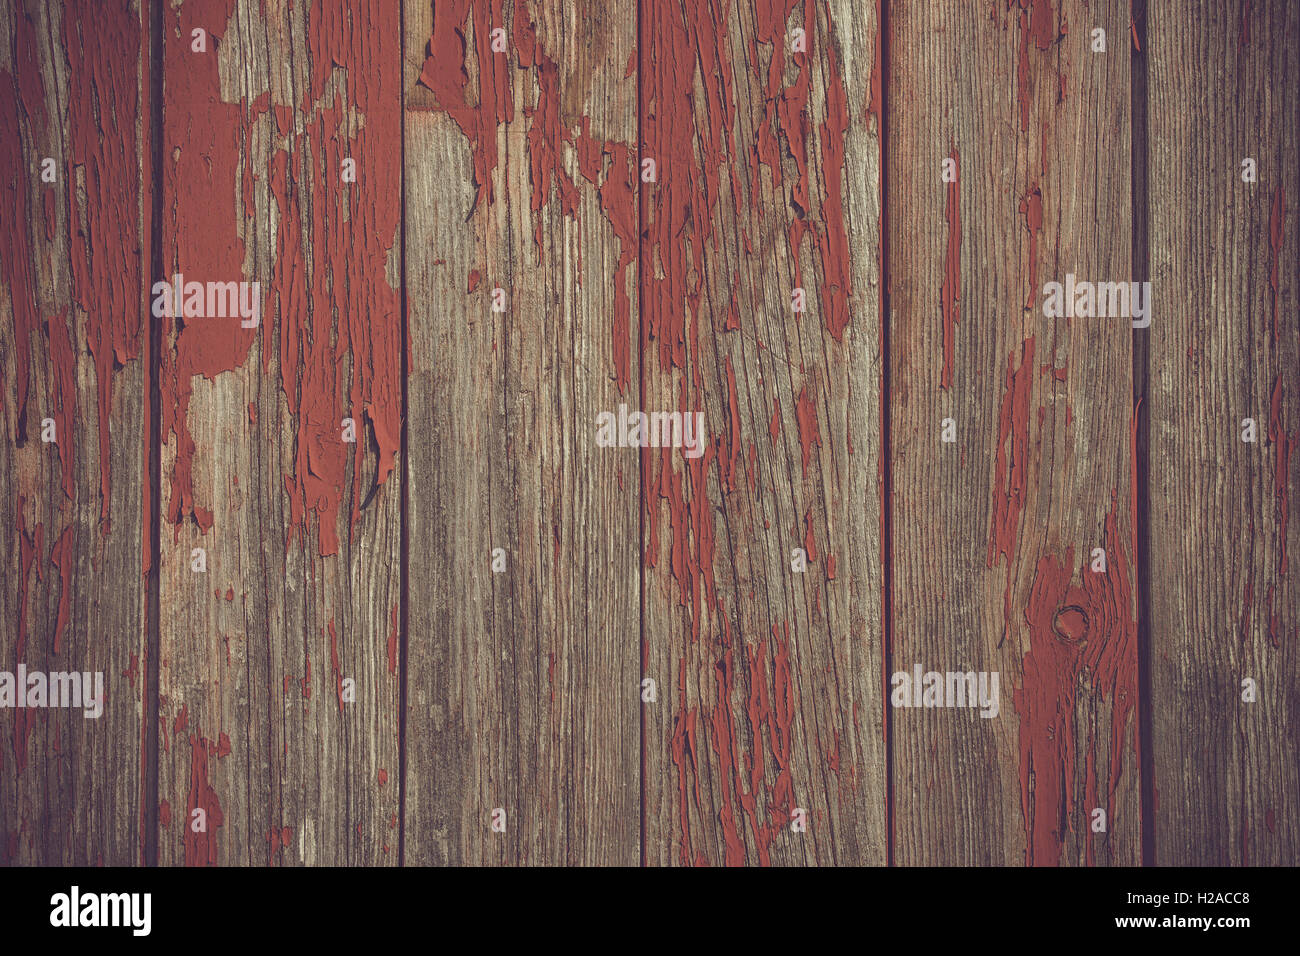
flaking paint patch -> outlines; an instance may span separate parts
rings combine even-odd
[[[1132,722],[1132,750],[1137,753],[1137,624],[1133,612],[1133,593],[1125,547],[1118,531],[1117,496],[1112,490],[1112,507],[1105,521],[1108,566],[1106,573],[1091,572],[1086,554],[1079,571],[1083,586],[1072,584],[1073,573],[1051,553],[1040,557],[1024,614],[1031,644],[1022,661],[1023,686],[1013,689],[1013,704],[1019,718],[1021,803],[1026,835],[1026,865],[1059,865],[1066,833],[1076,823],[1080,802],[1076,787],[1077,702],[1080,688],[1091,688],[1099,707],[1109,700],[1110,742],[1105,788],[1099,786],[1092,740],[1084,769],[1090,776],[1085,794],[1104,793],[1111,829],[1115,827],[1114,796],[1124,769],[1125,737]],[[1074,622],[1063,626],[1067,614]]]

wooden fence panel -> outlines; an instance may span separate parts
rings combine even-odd
[[[1129,10],[1124,2],[1072,2],[994,8],[961,4],[892,5],[888,142],[894,598],[892,655],[891,700],[916,705],[892,710],[895,859],[902,864],[1137,864],[1140,858],[1138,731],[1137,560],[1133,515],[1131,323],[1127,316],[1047,315],[1047,283],[1130,281],[1131,277]],[[949,704],[947,674],[985,673],[991,706],[927,709],[923,674],[939,673]],[[1105,52],[1093,52],[1097,29],[1104,31]]]
[[[409,535],[406,744],[406,861],[424,864],[635,864],[639,858],[637,472],[632,454],[596,445],[598,414],[635,399],[638,376],[636,348],[635,7],[463,0],[447,4],[407,3],[405,88],[407,287],[410,347],[407,513]]]
[[[1164,319],[1151,325],[1151,599],[1155,860],[1160,865],[1295,865],[1300,855],[1300,656],[1296,641],[1300,595],[1300,530],[1290,518],[1290,495],[1300,480],[1292,457],[1300,437],[1300,341],[1296,334],[1300,176],[1296,158],[1300,128],[1300,13],[1295,4],[1192,5],[1152,2],[1148,12],[1152,280]]]
[[[399,671],[401,352],[400,297],[400,7],[397,0],[370,0],[358,4],[192,0],[163,10],[163,282],[242,283],[239,315],[208,294],[194,318],[188,292],[180,318],[165,313],[160,387],[163,438],[160,615],[160,861],[164,864],[397,864],[399,855]]]
[[[145,743],[147,593],[145,574],[151,554],[146,516],[152,511],[145,440],[149,427],[148,322],[144,296],[150,232],[149,5],[120,2],[58,4],[13,0],[0,7],[0,267],[0,397],[4,435],[0,447],[0,528],[7,554],[0,596],[0,802],[0,862],[43,865],[137,863],[146,853],[142,793],[149,775]],[[85,674],[78,688],[54,675]]]
[[[646,862],[688,865],[882,863],[886,862],[881,514],[879,176],[878,13],[862,4],[672,2],[641,5],[641,163],[654,162],[653,180],[642,184],[642,408],[647,414],[681,413],[695,444],[666,448],[651,418],[654,446],[641,449],[644,522],[643,655],[659,701],[645,706]]]

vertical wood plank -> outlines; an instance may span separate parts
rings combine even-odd
[[[998,673],[1000,709],[986,720],[974,708],[893,709],[895,857],[900,864],[1137,864],[1140,854],[1136,552],[1133,535],[1131,325],[1128,317],[1050,318],[1043,311],[1045,284],[1075,277],[1097,283],[1146,279],[1130,275],[1129,12],[1124,2],[997,5],[901,4],[892,5],[889,170],[890,249],[894,579],[893,672]],[[1092,52],[1093,29],[1105,30],[1106,52]],[[940,178],[946,158],[956,160],[957,182]],[[1106,571],[1092,571],[1094,548],[1105,549]],[[1091,829],[1096,808],[1106,812],[1106,832]],[[951,418],[956,441],[942,442],[943,420]]]
[[[636,398],[635,6],[590,9],[570,2],[459,1],[406,3],[406,275],[410,339],[408,460],[409,590],[405,860],[411,864],[634,864],[639,858],[637,468],[632,452],[596,447],[596,416]],[[502,289],[504,311],[493,311],[493,289]],[[504,832],[491,828],[496,809],[504,812]]]
[[[396,619],[399,602],[401,359],[400,293],[400,18],[398,1],[333,2],[193,0],[164,9],[163,281],[258,283],[259,325],[246,329],[239,317],[165,317],[162,364],[163,508],[160,706],[160,861],[165,864],[396,864],[398,860],[399,692]],[[194,548],[206,551],[206,572],[193,571]],[[346,442],[345,418],[355,425],[355,444]]]
[[[883,864],[886,857],[882,658],[879,198],[878,14],[863,4],[686,2],[642,3],[642,159],[656,162],[656,181],[644,185],[642,410],[703,419],[702,447],[647,447],[641,453],[644,504],[644,651],[647,675],[658,681],[659,701],[645,709],[646,860],[653,865]],[[794,829],[797,810],[806,811],[807,831]]]
[[[1152,91],[1150,110],[1151,251],[1156,296],[1170,319],[1151,328],[1151,579],[1155,860],[1160,865],[1293,865],[1300,853],[1300,761],[1297,757],[1300,661],[1296,638],[1300,591],[1299,532],[1291,518],[1290,494],[1298,488],[1294,452],[1300,437],[1300,343],[1296,334],[1300,176],[1296,158],[1300,128],[1300,9],[1284,2],[1200,7],[1153,1],[1149,6],[1147,36]],[[1255,160],[1257,181],[1243,182],[1243,159]],[[1243,442],[1243,419],[1255,421],[1255,443]],[[1246,678],[1258,687],[1254,704],[1243,699]]]
[[[144,518],[148,480],[143,442],[148,404],[147,349],[142,257],[148,257],[148,177],[142,166],[148,131],[148,4],[71,2],[52,4],[14,0],[0,9],[0,233],[0,401],[4,409],[0,458],[0,532],[6,543],[7,564],[0,596],[0,667],[8,676],[0,691],[0,863],[129,865],[141,859],[146,610],[142,573],[148,557]],[[99,716],[88,716],[85,706],[65,706],[69,685],[54,674],[85,674],[80,693],[101,697]],[[19,681],[20,668],[40,675],[42,709],[13,706],[33,686]],[[43,441],[48,426],[57,442]]]

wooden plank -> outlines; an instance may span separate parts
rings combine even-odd
[[[1300,528],[1290,519],[1290,498],[1300,480],[1292,457],[1300,436],[1300,343],[1296,335],[1300,177],[1296,163],[1300,109],[1294,94],[1300,75],[1300,8],[1282,2],[1196,7],[1153,1],[1146,28],[1151,86],[1150,116],[1151,256],[1156,298],[1170,318],[1151,327],[1151,580],[1155,861],[1161,865],[1294,865],[1300,856],[1300,733],[1294,692],[1300,684],[1300,655],[1296,643],[1300,588]],[[1256,442],[1243,442],[1243,419],[1256,422]],[[1256,182],[1244,182],[1242,162],[1255,160]],[[1258,687],[1254,704],[1244,700],[1246,678]]]
[[[889,169],[894,596],[891,672],[999,674],[998,709],[895,708],[892,712],[895,859],[901,864],[1137,864],[1140,856],[1136,562],[1133,528],[1131,324],[1127,318],[1048,317],[1043,310],[1047,282],[1127,282],[1131,277],[1128,3],[1068,1],[996,6],[893,4],[890,25]],[[1105,30],[1107,51],[1091,53],[1094,27]],[[1105,549],[1106,572],[1091,570],[1094,548]],[[940,178],[946,158],[956,160],[957,182]],[[1091,829],[1096,808],[1106,812],[1106,832]],[[942,442],[943,420],[952,419],[955,442]]]
[[[747,4],[675,2],[642,4],[642,160],[655,160],[657,181],[643,185],[643,410],[702,417],[703,447],[644,447],[644,651],[647,675],[658,681],[659,701],[645,709],[646,860],[653,865],[883,864],[886,858],[882,608],[879,274],[879,133],[876,12],[857,3]],[[794,311],[795,289],[803,290],[805,311]],[[806,812],[806,831],[794,829],[798,810]],[[806,552],[806,571],[796,567],[795,549]]]
[[[634,864],[638,857],[637,466],[630,452],[596,447],[596,416],[636,398],[636,287],[634,7],[588,9],[579,3],[462,2],[405,4],[406,277],[410,341],[408,463],[409,593],[405,860],[412,864]],[[493,312],[493,289],[503,289],[505,311]],[[493,832],[492,816],[504,810],[504,832]]]
[[[165,317],[161,383],[163,441],[160,721],[160,861],[165,864],[397,864],[399,855],[399,681],[397,654],[400,559],[400,148],[399,2],[374,0],[354,4],[191,0],[163,10],[164,280],[179,273],[188,282],[257,282],[258,327],[243,328],[243,317]],[[193,551],[206,551],[206,572],[193,571]],[[344,418],[355,423],[355,444],[346,443]],[[196,50],[196,30],[206,31],[206,50]]]
[[[141,164],[149,137],[147,4],[13,2],[0,9],[0,124],[4,190],[0,197],[0,311],[0,400],[4,408],[0,457],[0,532],[6,543],[7,564],[0,596],[0,667],[13,683],[0,689],[0,863],[128,865],[141,859],[146,613],[143,565],[149,559],[143,516],[148,505],[144,437],[148,404],[147,349],[142,255],[148,256],[148,172]],[[55,706],[55,672],[86,674],[80,706]],[[33,686],[18,679],[20,667],[40,676],[42,709],[13,707]]]

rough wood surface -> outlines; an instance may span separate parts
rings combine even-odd
[[[1167,320],[1152,325],[1151,514],[1152,693],[1156,863],[1163,865],[1295,865],[1300,854],[1300,650],[1297,646],[1300,598],[1300,532],[1289,502],[1300,478],[1300,349],[1296,313],[1300,265],[1300,170],[1296,159],[1300,133],[1300,8],[1270,1],[1242,8],[1152,2],[1147,27],[1151,90],[1150,147],[1152,279]],[[1243,182],[1242,161],[1256,160],[1257,182]],[[1256,422],[1256,442],[1243,442],[1243,419]],[[1247,678],[1257,685],[1255,703],[1242,700]]]
[[[161,390],[163,442],[160,622],[160,862],[164,864],[397,864],[399,853],[399,678],[396,661],[399,598],[401,357],[399,270],[401,146],[398,10],[397,0],[376,0],[352,5],[206,0],[167,6],[163,13],[163,275],[260,283],[261,325],[245,329],[238,317],[164,318]],[[206,572],[192,569],[195,548],[206,549]],[[355,421],[356,443],[344,442],[343,419]],[[195,51],[194,30],[207,31],[207,52]],[[344,181],[344,160],[355,162],[355,182]]]
[[[0,864],[1014,865],[1295,864],[1300,853],[1296,523],[1290,514],[1300,430],[1298,10],[1283,0],[1226,5],[1112,0],[902,3],[826,0],[0,0],[0,535]],[[895,674],[996,672],[998,709],[894,707]],[[1149,328],[1122,316],[1047,315],[1047,284],[1153,282]],[[18,669],[104,673],[105,711],[13,706]],[[257,283],[258,324],[154,298],[176,274],[196,283]]]
[[[0,596],[0,671],[103,673],[102,715],[88,719],[81,708],[4,709],[0,721],[0,862],[44,865],[137,863],[143,854],[143,823],[146,602],[144,513],[150,506],[145,451],[149,389],[143,271],[147,266],[149,223],[148,21],[127,2],[9,2],[0,9],[0,206],[0,395],[4,437],[0,447],[0,528],[7,554]],[[48,425],[56,442],[42,441]]]
[[[1139,860],[1136,574],[1131,457],[1131,324],[1127,318],[1046,318],[1043,285],[1074,275],[1094,282],[1144,279],[1130,274],[1129,25],[1127,3],[1064,3],[988,8],[954,4],[894,5],[891,19],[889,182],[894,583],[892,671],[999,672],[1000,712],[984,719],[973,709],[895,709],[892,714],[895,854],[900,864],[1136,864]],[[1106,31],[1107,53],[1090,52],[1092,28]],[[956,159],[957,182],[941,181],[943,159]],[[1106,572],[1090,570],[1093,548],[1106,551]],[[1107,813],[1105,833],[1090,828],[1095,807]],[[952,419],[956,441],[942,442],[943,420]]]
[[[596,446],[597,414],[636,399],[635,76],[636,8],[627,4],[589,10],[575,3],[460,3],[407,3],[405,73],[407,294],[410,347],[408,447],[408,562],[406,848],[407,863],[635,864],[639,859],[637,466],[633,451]],[[494,311],[494,289],[501,289],[503,311]]]
[[[885,863],[880,501],[879,226],[879,116],[869,113],[877,23],[874,10],[848,4],[789,3],[642,5],[642,161],[655,160],[657,180],[642,185],[642,405],[647,412],[703,413],[703,449],[643,449],[644,540],[643,647],[646,675],[658,682],[659,702],[646,705],[644,780],[648,864]],[[807,831],[793,829],[798,810],[806,812]],[[796,548],[807,553],[806,570],[796,568]]]

